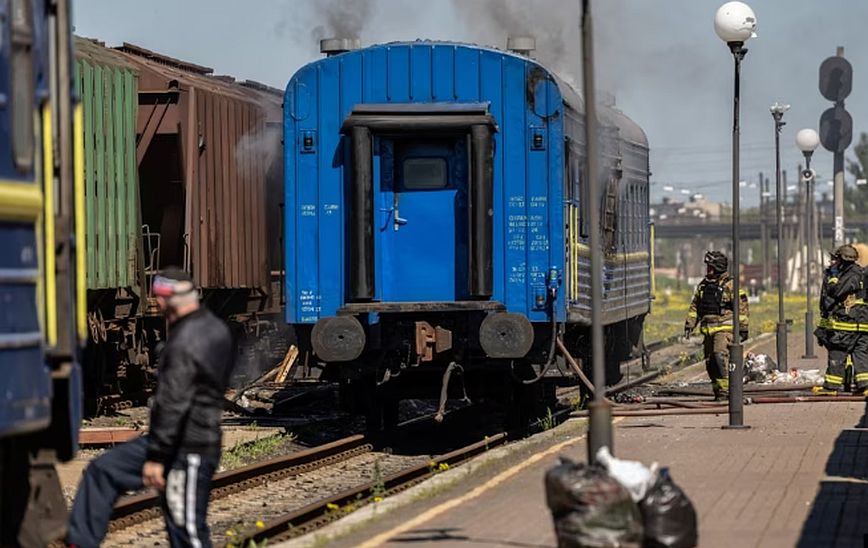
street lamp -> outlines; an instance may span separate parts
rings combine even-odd
[[[783,273],[784,253],[782,241],[783,227],[783,202],[785,198],[782,187],[780,145],[780,137],[781,129],[786,124],[782,120],[785,111],[789,109],[789,105],[782,105],[776,102],[769,108],[774,121],[775,133],[776,177],[776,211],[777,233],[777,258],[778,302],[778,319],[776,335],[776,346],[778,366],[779,371],[784,372],[788,370],[787,345],[787,329],[784,314],[784,280]]]
[[[796,144],[805,157],[806,167],[800,178],[806,183],[807,197],[807,212],[806,216],[807,238],[807,283],[806,288],[807,308],[805,316],[805,354],[802,358],[811,359],[816,357],[813,350],[813,311],[811,297],[813,250],[813,224],[814,186],[815,172],[810,167],[811,156],[820,143],[819,136],[815,130],[807,128],[799,131],[796,136]]]
[[[732,195],[733,211],[732,215],[733,281],[733,333],[730,354],[731,365],[728,369],[729,389],[729,419],[728,428],[746,428],[743,422],[743,348],[740,335],[740,295],[739,212],[740,205],[739,188],[739,130],[740,64],[747,52],[744,43],[749,39],[756,36],[756,16],[749,6],[741,2],[733,1],[722,5],[717,11],[714,18],[714,29],[718,36],[727,44],[734,58],[734,82],[732,148]]]
[[[594,393],[593,400],[589,403],[588,462],[594,462],[600,448],[607,447],[613,454],[612,409],[605,397],[605,381],[604,346],[602,322],[602,243],[599,229],[590,230],[590,265],[592,364]],[[600,204],[599,189],[599,149],[596,110],[593,57],[593,30],[591,10],[591,0],[582,0],[581,28],[582,36],[582,63],[585,112],[585,133],[587,152],[587,168],[589,184],[588,198],[591,204]],[[589,223],[590,227],[600,227],[599,206],[590,207]]]

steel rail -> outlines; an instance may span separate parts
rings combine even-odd
[[[249,489],[265,483],[296,475],[349,459],[372,450],[373,446],[365,436],[355,435],[337,441],[285,455],[236,469],[216,474],[211,483],[211,500],[223,498],[231,494]],[[110,531],[114,532],[160,516],[159,501],[158,495],[152,492],[122,498],[114,507]]]
[[[252,528],[239,537],[232,540],[232,545],[247,546],[253,541],[258,545],[267,539],[271,541],[281,541],[310,532],[344,515],[345,511],[333,509],[351,507],[355,509],[370,502],[373,498],[373,491],[379,487],[385,489],[387,495],[399,492],[436,474],[440,464],[455,466],[493,447],[506,443],[508,435],[500,432],[481,441],[432,459],[436,466],[425,464],[413,466],[384,478],[381,484],[374,482],[368,482],[340,493],[317,501],[267,522],[263,528]]]

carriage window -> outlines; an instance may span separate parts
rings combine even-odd
[[[11,77],[12,95],[12,142],[13,154],[16,166],[22,172],[30,171],[33,166],[34,144],[34,81],[32,51],[33,33],[29,0],[12,0],[12,29]]]
[[[439,189],[446,188],[448,181],[448,172],[447,163],[445,158],[417,158],[406,158],[403,163],[403,184],[405,189],[412,190]]]

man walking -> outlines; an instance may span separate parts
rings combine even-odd
[[[179,269],[169,268],[153,280],[153,293],[170,326],[168,341],[160,357],[156,393],[151,411],[149,434],[108,451],[88,466],[81,481],[72,510],[67,541],[70,545],[88,548],[98,547],[105,535],[115,501],[126,491],[152,487],[160,492],[161,504],[171,546],[211,547],[206,519],[210,482],[219,462],[222,436],[221,423],[224,395],[230,376],[234,350],[229,328],[201,305],[191,277]]]
[[[864,302],[863,270],[856,262],[858,258],[858,252],[852,245],[846,244],[836,249],[831,256],[831,263],[825,274],[820,298],[821,324],[815,334],[824,336],[822,342],[828,353],[828,363],[822,389],[815,392],[837,394],[845,389],[846,366],[848,356],[852,357],[855,391],[868,395],[868,335],[864,331],[868,326],[868,307]]]
[[[708,251],[705,256],[704,261],[707,266],[706,277],[697,285],[684,326],[684,337],[688,338],[697,325],[704,337],[703,346],[706,367],[716,399],[727,395],[728,385],[729,348],[733,340],[733,280],[727,271],[729,259],[720,251]],[[748,327],[748,305],[746,293],[740,292],[739,306],[740,336],[746,338]]]

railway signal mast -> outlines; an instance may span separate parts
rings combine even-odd
[[[843,47],[837,47],[836,56],[827,58],[821,65],[819,71],[819,89],[824,98],[834,102],[834,106],[823,112],[820,119],[820,141],[825,148],[834,154],[834,247],[841,246],[844,242],[843,203],[844,179],[844,152],[852,142],[852,118],[844,107],[844,100],[852,91],[852,66],[843,56]]]

